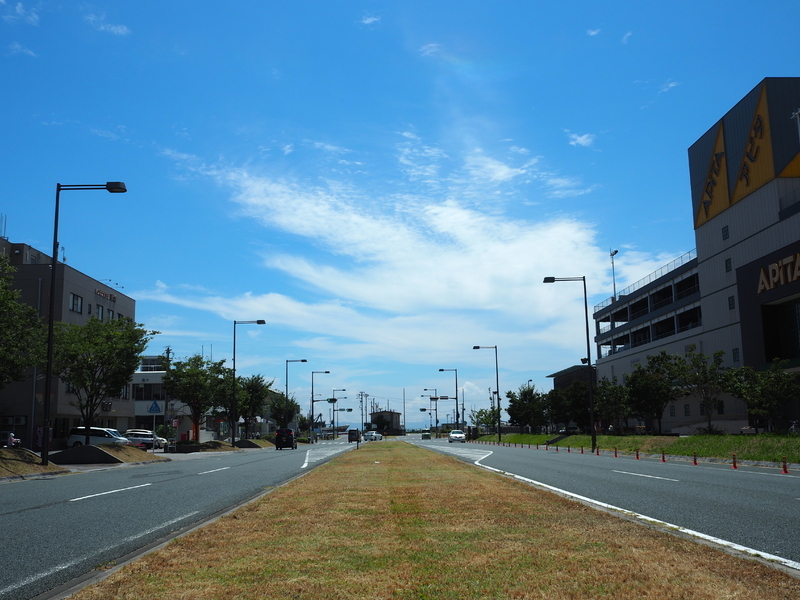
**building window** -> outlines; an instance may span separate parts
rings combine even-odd
[[[729,228],[728,226],[724,226],[722,229],[722,239],[724,240],[728,240],[729,238]]]
[[[110,309],[108,311],[108,316],[109,320],[113,320],[114,318],[114,311]]]
[[[690,415],[690,405],[688,404],[684,404],[684,415],[685,417],[689,417]]]
[[[732,262],[731,258],[726,258],[725,261],[725,271],[727,272],[731,272],[732,270]]]
[[[82,313],[83,309],[83,299],[82,297],[72,293],[70,293],[69,298],[69,310],[73,312]]]
[[[670,417],[675,417],[676,415],[676,408],[674,404],[673,404],[671,405],[670,406]]]
[[[719,415],[724,415],[724,402],[721,400],[720,400],[717,412],[718,412]]]
[[[728,306],[731,310],[735,308],[735,297],[733,296],[729,296],[728,299]]]
[[[97,305],[96,308],[97,317],[101,322],[103,319],[103,308],[105,308],[101,305]]]
[[[732,351],[732,358],[733,362],[739,362],[740,360],[740,349],[738,348],[733,348]]]
[[[87,314],[90,315],[92,314],[92,305],[87,303]]]
[[[705,409],[705,405],[701,404],[700,407],[700,414],[701,416],[705,416],[706,412]]]

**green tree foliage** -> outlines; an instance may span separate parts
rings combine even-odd
[[[477,427],[485,427],[489,429],[495,426],[498,420],[499,414],[498,408],[492,408],[490,409],[479,409],[470,411],[470,419]]]
[[[506,411],[509,415],[510,423],[522,427],[529,426],[532,428],[537,428],[545,425],[544,395],[535,388],[531,383],[521,386],[517,392],[509,391],[505,394],[509,401]]]
[[[625,376],[625,385],[628,391],[631,414],[650,422],[654,419],[658,424],[658,433],[662,433],[662,420],[663,414],[668,404],[685,395],[686,391],[682,385],[682,375],[685,371],[685,360],[678,354],[669,354],[663,350],[658,354],[648,356],[646,365],[637,364],[631,374]]]
[[[544,400],[545,404],[545,413],[548,425],[554,426],[561,424],[568,425],[572,420],[571,399],[566,389],[553,389],[548,392]]]
[[[713,412],[719,412],[723,404],[721,396],[727,386],[728,381],[723,364],[724,351],[716,351],[711,358],[695,351],[695,346],[691,345],[688,349],[685,359],[678,368],[678,379],[684,390],[685,395],[692,395],[698,398],[700,405],[704,408],[707,419],[707,433],[713,433],[712,418]]]
[[[104,401],[110,398],[117,398],[139,365],[141,356],[151,338],[159,332],[146,330],[129,319],[120,319],[101,321],[92,317],[85,325],[60,323],[55,331],[54,366],[61,380],[70,385],[77,399],[70,404],[78,409],[82,416],[87,435],[86,443],[89,443],[89,430]]]
[[[256,417],[265,414],[270,391],[275,379],[267,383],[262,375],[258,375],[242,378],[237,378],[237,382],[239,387],[239,395],[238,412],[239,416],[243,417],[245,422],[245,436],[249,436],[249,425],[254,422]]]
[[[24,379],[26,368],[44,363],[46,339],[46,327],[37,316],[35,309],[19,302],[20,292],[12,288],[13,280],[11,274],[16,270],[9,264],[7,256],[3,255],[0,258],[0,390],[10,382]]]
[[[300,411],[300,405],[292,398],[288,398],[282,393],[273,393],[270,397],[270,408],[271,418],[274,419],[279,428],[286,428],[290,422],[294,420]]]
[[[726,390],[733,395],[743,400],[747,405],[748,411],[754,419],[757,434],[759,420],[767,421],[768,427],[773,428],[775,419],[779,418],[781,411],[787,402],[798,395],[800,391],[797,374],[785,372],[786,361],[779,361],[775,360],[765,371],[757,371],[748,366],[731,369],[726,372]]]
[[[189,407],[193,428],[193,439],[199,440],[199,432],[200,424],[206,413],[214,407],[225,405],[229,402],[231,394],[231,386],[225,384],[231,382],[226,377],[226,372],[231,370],[224,368],[224,361],[212,362],[197,354],[183,361],[169,362],[165,367],[165,373],[163,379],[163,384],[166,391],[171,397],[178,399]]]
[[[627,427],[627,421],[631,415],[631,410],[629,402],[629,391],[627,387],[623,385],[618,385],[616,378],[611,381],[604,377],[598,384],[595,390],[594,398],[596,415],[601,417],[613,426],[613,429],[616,433],[621,435]]]

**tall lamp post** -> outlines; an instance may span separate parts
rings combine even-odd
[[[286,359],[286,365],[285,388],[285,396],[288,401],[288,376],[289,372],[288,367],[289,363],[294,362],[298,362],[305,363],[308,361],[305,359]]]
[[[564,281],[582,281],[584,294],[585,306],[586,342],[586,348],[587,352],[586,363],[588,371],[588,377],[590,416],[592,451],[596,450],[596,442],[595,419],[593,393],[593,385],[594,373],[592,367],[588,304],[588,298],[585,275],[580,277],[567,277],[563,278],[553,277],[545,277],[542,283],[552,283]]]
[[[265,320],[260,319],[258,320],[238,321],[234,319],[233,338],[233,356],[232,360],[233,372],[232,395],[231,414],[231,444],[235,446],[236,436],[236,429],[238,424],[237,405],[236,365],[236,325],[241,324],[255,324],[262,325],[267,324]]]
[[[611,250],[610,253],[612,272],[613,297],[613,301],[616,302],[617,298],[616,291],[615,277],[615,273],[614,256],[618,254],[618,250]]]
[[[458,396],[458,381],[457,370],[456,368],[450,369],[446,369],[440,368],[439,372],[453,371],[455,374],[455,409],[455,422],[456,426],[455,429],[461,429],[459,419]]]
[[[309,429],[309,443],[313,443],[313,437],[312,433],[314,420],[314,405],[315,401],[314,384],[314,374],[328,374],[331,372],[327,370],[325,371],[311,371],[311,380],[312,384],[311,391],[311,411]]]
[[[496,371],[496,387],[498,419],[497,420],[497,426],[498,442],[501,442],[501,418],[500,399],[499,376],[498,349],[496,345],[494,346],[473,346],[473,350],[484,349],[494,349],[495,353]]]
[[[111,193],[124,193],[128,190],[123,182],[108,182],[104,184],[75,184],[69,185],[57,183],[56,188],[53,245],[51,260],[51,278],[49,295],[47,351],[43,415],[43,439],[41,455],[41,464],[47,467],[49,459],[50,429],[50,408],[52,388],[53,367],[54,329],[56,291],[56,274],[58,247],[58,234],[60,199],[61,190],[105,190]]]
[[[333,413],[333,429],[334,439],[338,439],[338,433],[336,429],[336,408],[335,402],[338,400],[335,395],[337,391],[346,391],[346,389],[332,389],[332,397],[334,406]],[[346,399],[346,397],[342,397],[341,399]]]

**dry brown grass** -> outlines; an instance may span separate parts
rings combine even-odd
[[[800,581],[755,561],[745,560],[599,511],[497,475],[475,469],[452,458],[402,443],[370,443],[321,467],[219,521],[175,541],[75,595],[75,600],[162,598],[189,600],[277,598],[328,599],[506,599],[539,598],[551,600],[596,598],[631,599],[800,599]]]
[[[165,458],[164,453],[155,454],[151,451],[149,452],[136,447],[118,444],[105,444],[101,446],[104,451],[114,456],[125,463],[140,462],[146,462],[153,461]]]
[[[29,475],[41,473],[56,472],[61,472],[65,469],[57,465],[51,464],[45,467],[41,465],[41,458],[35,454],[25,449],[14,449],[0,448],[0,477],[5,477],[21,475]]]

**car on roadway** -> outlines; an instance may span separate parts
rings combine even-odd
[[[382,440],[382,434],[376,431],[368,431],[364,433],[364,440],[367,441],[378,441]]]
[[[295,431],[290,428],[282,428],[275,431],[275,446],[276,450],[280,450],[284,448],[297,449],[297,441]]]
[[[465,443],[466,441],[466,437],[465,433],[461,430],[451,430],[448,436],[448,443],[458,442]]]
[[[423,440],[427,439],[430,440],[431,438],[431,433],[429,429],[426,429],[422,431],[421,438]]]
[[[116,429],[95,427],[89,429],[90,436],[89,441],[90,445],[108,444],[112,443],[124,445],[131,445],[130,440],[123,436]],[[67,445],[71,447],[78,447],[84,445],[86,438],[86,427],[75,427],[70,430],[70,435],[68,439]]]
[[[160,439],[153,431],[138,429],[129,429],[123,434],[133,445],[143,447],[146,449],[157,448],[161,448],[162,446]]]

